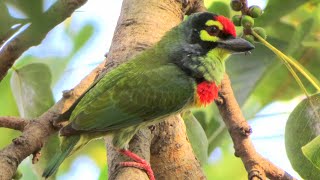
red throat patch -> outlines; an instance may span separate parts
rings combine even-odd
[[[218,98],[218,93],[219,89],[215,83],[211,83],[204,81],[197,85],[197,93],[200,105],[207,105],[214,101],[214,100]]]
[[[216,16],[216,20],[220,22],[223,25],[224,29],[223,27],[223,31],[225,34],[229,34],[233,36],[234,37],[236,37],[236,32],[234,24],[227,18],[223,16]]]

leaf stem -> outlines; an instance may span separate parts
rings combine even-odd
[[[300,87],[304,92],[308,99],[310,97],[307,90],[306,89],[301,80],[297,74],[288,62],[283,59],[282,59],[284,63],[290,72],[293,76]]]
[[[272,51],[286,63],[284,64],[289,63],[290,69],[287,65],[286,65],[290,72],[292,73],[292,70],[291,72],[290,67],[293,71],[292,67],[290,65],[291,65],[297,69],[319,92],[320,90],[320,83],[315,76],[314,76],[305,68],[297,61],[294,59],[289,57],[284,54],[279,50],[273,46],[257,34],[256,32],[252,31],[252,35],[256,37],[258,40]],[[297,81],[299,85],[300,87],[300,83]],[[301,82],[300,78],[299,81]],[[294,74],[292,75],[295,76]],[[303,89],[305,89],[304,87]]]

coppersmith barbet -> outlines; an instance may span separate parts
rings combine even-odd
[[[172,29],[155,45],[111,71],[102,78],[84,95],[71,114],[69,124],[62,128],[60,133],[62,137],[61,150],[51,161],[42,176],[47,177],[54,173],[65,158],[85,145],[92,139],[104,136],[109,134],[113,136],[113,145],[123,153],[137,162],[132,164],[140,164],[147,172],[150,179],[154,179],[150,166],[141,158],[127,150],[129,142],[139,129],[156,123],[168,116],[182,112],[187,109],[197,106],[203,106],[213,102],[218,95],[218,88],[225,72],[225,59],[234,52],[245,52],[255,48],[252,44],[236,36],[235,28],[232,22],[225,17],[205,12],[194,14],[177,26]]]

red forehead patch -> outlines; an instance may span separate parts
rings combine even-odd
[[[236,37],[236,32],[234,24],[227,18],[223,16],[216,16],[216,19],[215,20],[219,21],[223,26],[224,27],[223,32],[226,34],[230,34],[234,37]]]

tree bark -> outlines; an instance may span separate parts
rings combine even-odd
[[[148,1],[140,0],[124,0],[123,5],[122,12],[120,16],[118,25],[115,34],[110,52],[107,57],[106,64],[102,63],[86,77],[74,88],[69,92],[64,94],[63,98],[45,113],[35,120],[29,122],[24,128],[21,136],[13,140],[13,143],[4,148],[0,152],[0,179],[9,179],[13,176],[22,160],[34,153],[39,151],[50,135],[56,132],[58,128],[52,125],[54,121],[58,119],[60,115],[68,111],[77,100],[97,77],[101,71],[106,72],[128,59],[137,53],[151,46],[161,38],[164,34],[168,30],[179,23],[183,18],[185,12],[190,12],[204,9],[201,1],[194,0],[181,2],[172,0],[159,1],[153,0]],[[142,140],[141,147],[142,154],[148,154],[144,156],[147,160],[149,154],[151,138],[146,135],[142,135],[148,140]],[[27,49],[25,46],[21,49],[19,45],[16,52],[12,52],[10,62],[13,62],[21,53]],[[108,158],[112,165],[116,164],[118,155],[111,155],[116,153],[109,148]],[[142,171],[132,168],[126,168],[128,172],[132,171],[139,172],[146,177]],[[193,154],[189,156],[194,160],[194,164],[198,164]],[[190,143],[182,147],[189,147],[190,153]],[[145,130],[145,134],[150,134],[149,130]],[[197,171],[202,172],[199,165]],[[131,145],[134,150],[137,145]],[[137,176],[138,179],[142,179],[143,176]],[[128,176],[131,180],[134,176]],[[120,177],[129,178],[126,176],[118,176]],[[4,57],[8,55],[1,55]]]
[[[206,179],[206,178],[200,166],[199,162],[196,158],[194,154],[186,133],[186,128],[184,122],[179,115],[167,119],[163,122],[156,126],[155,130],[153,131],[154,137],[152,141],[151,152],[151,164],[154,169],[155,177],[160,180],[173,179],[188,179],[192,180],[199,179]]]
[[[249,135],[251,134],[251,128],[247,122],[242,114],[241,110],[234,95],[228,75],[226,74],[222,82],[220,91],[219,92],[220,99],[216,101],[219,111],[225,123],[233,142],[235,151],[235,156],[241,158],[242,161],[248,173],[248,179],[253,180],[257,180],[266,179],[267,176],[269,179],[290,180],[294,180],[295,178],[265,158],[260,155],[255,149]]]
[[[110,50],[108,54],[108,60],[106,64],[106,72],[124,62],[131,59],[135,55],[144,50],[152,46],[161,39],[162,36],[173,27],[177,25],[183,20],[184,14],[204,9],[202,1],[193,0],[184,5],[183,2],[171,0],[162,0],[164,1],[152,0],[147,1],[141,0],[123,0],[122,8]],[[185,127],[183,122],[179,115],[169,118],[164,122],[154,127],[152,131],[147,128],[140,131],[130,143],[130,150],[150,162],[150,148],[151,150],[151,165],[155,173],[156,179],[204,179],[205,177],[198,161],[193,153],[191,146],[187,139]],[[109,173],[110,179],[148,179],[144,171],[128,167],[120,167],[116,164],[123,161],[133,161],[118,154],[111,144],[111,138],[106,138]]]
[[[1,125],[23,131],[21,136],[13,140],[13,143],[9,145],[0,151],[0,179],[8,180],[12,178],[22,160],[28,156],[39,151],[49,136],[58,130],[52,123],[62,114],[70,109],[73,105],[99,75],[107,72],[118,65],[128,60],[141,51],[152,46],[169,30],[176,25],[182,20],[185,13],[190,13],[204,10],[203,3],[201,0],[164,0],[160,1],[156,0],[124,0],[122,10],[115,33],[111,48],[105,63],[101,64],[78,84],[76,87],[69,92],[64,94],[63,98],[45,113],[35,120],[27,123],[17,119],[16,123],[7,123],[8,117],[2,118]],[[168,118],[157,125],[139,131],[130,143],[130,149],[150,162],[157,179],[206,179],[188,141],[184,124],[179,115]],[[249,174],[249,179],[263,179],[268,176],[271,179],[293,179],[291,176],[271,163],[256,152],[249,137],[251,130],[241,113],[241,111],[234,97],[229,79],[226,77],[222,83],[220,94],[221,99],[217,102],[219,110],[225,122],[234,143],[236,155],[241,158]],[[124,168],[117,166],[117,162],[128,160],[121,156],[114,150],[110,139],[106,138],[106,144],[108,151],[108,162],[110,179],[149,179],[144,172],[135,168]],[[7,62],[12,62],[27,48],[18,46],[17,52],[10,52],[14,54],[0,54],[0,59],[7,56],[13,58]],[[0,73],[0,81],[2,77],[3,73]],[[85,0],[78,1],[84,3]]]

